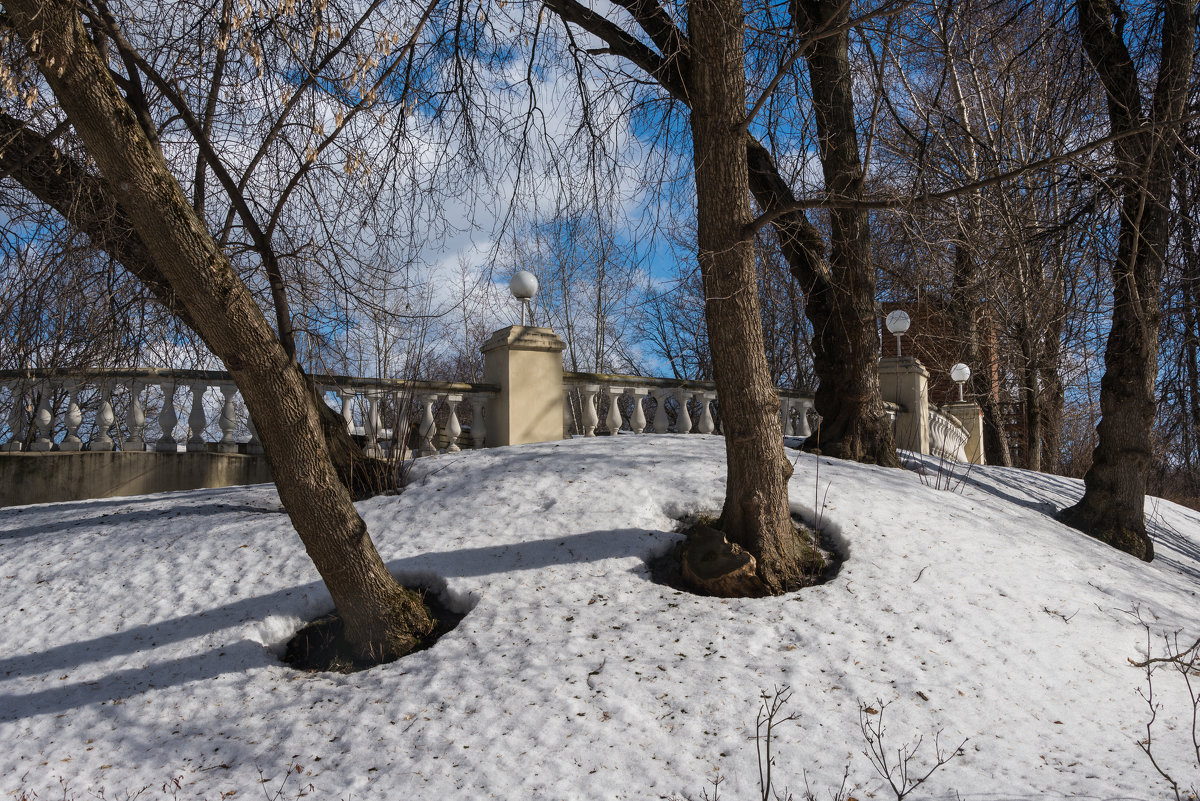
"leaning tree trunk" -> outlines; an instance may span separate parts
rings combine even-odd
[[[420,599],[397,584],[384,565],[333,466],[313,396],[299,367],[285,352],[252,297],[189,204],[160,153],[145,136],[88,36],[76,7],[62,0],[5,0],[10,19],[96,163],[117,201],[129,216],[149,254],[202,336],[226,365],[242,393],[262,441],[282,501],[309,554],[321,574],[344,621],[346,636],[364,657],[385,658],[405,651],[432,626]]]
[[[825,185],[830,196],[849,205],[837,205],[830,209],[830,281],[808,285],[807,312],[814,329],[814,365],[820,379],[814,402],[821,419],[819,428],[805,445],[837,457],[895,467],[901,466],[881,395],[877,367],[880,351],[868,211],[852,206],[864,197],[864,173],[858,150],[851,69],[848,54],[850,4],[840,0],[794,0],[791,8],[798,36],[825,30],[805,51]]]
[[[1148,116],[1144,111],[1139,76],[1120,32],[1123,16],[1110,0],[1076,0],[1083,46],[1107,93],[1111,133],[1123,137],[1114,142],[1116,185],[1121,196],[1118,250],[1112,269],[1114,307],[1105,353],[1105,372],[1101,382],[1101,417],[1092,465],[1085,476],[1085,494],[1079,503],[1063,512],[1063,521],[1103,541],[1149,562],[1154,549],[1145,527],[1144,500],[1151,457],[1151,430],[1154,419],[1162,268],[1169,241],[1169,208],[1174,154],[1193,61],[1196,0],[1165,0],[1157,83]]]
[[[757,575],[767,592],[779,593],[799,582],[800,572],[796,542],[790,519],[786,482],[793,471],[784,454],[777,393],[770,379],[765,355],[752,240],[745,234],[750,215],[745,143],[737,132],[746,118],[741,0],[693,0],[689,5],[689,25],[693,51],[704,56],[691,60],[691,121],[697,198],[698,253],[705,288],[707,329],[727,448],[727,488],[720,526],[727,539],[744,547],[756,560]]]
[[[113,195],[102,178],[88,171],[44,136],[26,127],[20,120],[0,112],[0,169],[41,201],[52,208],[143,283],[160,303],[203,341],[204,337],[156,264],[129,217]],[[375,495],[393,486],[395,466],[384,460],[367,457],[349,435],[344,420],[324,403],[315,384],[312,389],[336,473],[356,500]]]

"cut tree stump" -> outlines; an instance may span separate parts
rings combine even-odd
[[[756,561],[752,555],[735,543],[730,543],[720,531],[704,525],[697,525],[688,531],[680,552],[680,567],[683,581],[697,592],[718,597],[754,597],[763,595],[764,588],[756,572]]]

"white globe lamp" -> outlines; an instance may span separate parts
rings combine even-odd
[[[958,384],[959,398],[960,403],[964,401],[963,392],[963,384],[971,378],[971,371],[968,365],[960,362],[956,364],[951,368],[950,373],[951,379]]]
[[[905,312],[901,310],[895,310],[888,314],[885,320],[885,324],[889,332],[896,336],[897,344],[897,357],[902,356],[901,347],[901,336],[909,330],[911,323],[909,315]]]
[[[529,319],[532,324],[532,312],[529,308],[531,299],[536,295],[539,285],[537,278],[530,272],[521,269],[515,273],[510,280],[509,287],[511,294],[521,303],[521,326],[526,325],[526,311],[529,310]]]

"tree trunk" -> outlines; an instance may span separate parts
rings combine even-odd
[[[817,411],[827,420],[820,448],[828,453],[890,465],[899,465],[890,426],[886,424],[876,371],[879,351],[873,292],[874,272],[858,273],[851,268],[831,272],[822,235],[800,209],[780,213],[772,222],[791,273],[808,297],[804,311],[814,327],[814,369],[821,388],[816,401]],[[633,16],[658,51],[576,0],[546,0],[546,5],[566,23],[577,25],[606,43],[609,51],[640,67],[678,101],[694,109],[693,61],[708,57],[691,37],[681,35],[659,4],[622,0],[618,4]],[[750,189],[762,212],[778,212],[797,201],[766,148],[751,135],[739,134],[745,147]],[[830,342],[835,350],[827,351]]]
[[[1085,476],[1085,494],[1079,503],[1063,512],[1064,522],[1147,561],[1153,558],[1153,546],[1145,528],[1144,499],[1151,456],[1151,428],[1154,420],[1162,266],[1169,241],[1169,209],[1174,154],[1193,60],[1196,0],[1165,0],[1157,83],[1148,117],[1143,111],[1140,80],[1122,37],[1123,13],[1108,0],[1077,0],[1076,5],[1084,47],[1107,92],[1111,133],[1128,135],[1114,143],[1116,181],[1121,200],[1117,258],[1112,266],[1114,308],[1105,353],[1105,373],[1101,381],[1101,418],[1092,466]]]
[[[397,584],[384,565],[333,466],[313,396],[297,363],[289,358],[252,297],[197,216],[157,150],[140,127],[86,33],[76,7],[60,0],[8,0],[5,5],[13,24],[93,158],[115,199],[129,216],[152,259],[206,341],[231,372],[253,418],[284,505],[309,554],[321,574],[344,621],[346,636],[362,656],[383,659],[407,651],[433,624],[418,597]]]
[[[1039,385],[1040,379],[1039,343],[1037,333],[1030,330],[1026,324],[1020,323],[1018,333],[1022,356],[1022,361],[1018,371],[1021,377],[1021,393],[1023,398],[1025,439],[1024,468],[1035,472],[1041,470],[1042,440],[1042,397]]]
[[[741,0],[693,0],[689,4],[689,27],[693,51],[704,55],[691,61],[691,122],[697,198],[698,252],[705,290],[707,327],[727,449],[727,488],[720,526],[726,537],[755,557],[757,577],[767,593],[778,593],[798,584],[801,577],[795,537],[790,519],[786,482],[793,472],[784,454],[777,392],[771,382],[765,356],[752,240],[744,234],[750,215],[745,143],[737,132],[746,117]]]
[[[1061,440],[1062,418],[1065,400],[1065,390],[1061,375],[1061,341],[1063,322],[1063,314],[1054,318],[1043,333],[1041,371],[1042,411],[1042,453],[1041,468],[1044,472],[1058,474],[1061,470]]]
[[[814,328],[814,365],[820,380],[814,401],[822,422],[806,446],[837,457],[899,468],[900,464],[892,432],[883,404],[877,370],[880,349],[875,300],[875,274],[871,256],[869,217],[866,209],[839,207],[830,210],[830,281],[809,284],[806,310]],[[821,30],[829,30],[805,50],[826,191],[836,198],[852,201],[863,200],[864,176],[857,143],[852,78],[848,53],[850,4],[840,0],[794,0],[792,10],[797,37]]]
[[[998,401],[999,389],[997,380],[994,349],[984,341],[991,342],[992,329],[991,322],[979,300],[981,282],[977,262],[968,245],[960,241],[955,248],[955,265],[951,309],[956,335],[962,344],[964,361],[971,367],[972,372],[965,389],[969,397],[979,404],[983,415],[984,429],[983,434],[984,458],[988,464],[1011,467],[1012,462]],[[959,225],[964,228],[974,225],[978,216],[973,213]],[[986,330],[981,332],[981,322]]]

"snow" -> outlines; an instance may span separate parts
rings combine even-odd
[[[847,559],[832,582],[773,599],[723,600],[693,596],[653,582],[646,562],[673,547],[678,518],[718,510],[724,494],[724,443],[720,437],[644,435],[585,439],[420,459],[407,491],[358,505],[382,556],[401,580],[426,586],[467,617],[432,649],[350,676],[300,673],[278,662],[277,653],[296,628],[332,605],[269,485],[2,509],[0,519],[0,793],[121,799],[148,787],[143,798],[267,797],[469,799],[697,799],[719,773],[723,799],[759,798],[754,731],[760,696],[788,684],[793,693],[772,739],[777,786],[826,798],[848,769],[856,798],[892,797],[865,757],[859,705],[885,705],[887,744],[892,751],[925,736],[918,761],[926,766],[935,733],[947,751],[968,737],[962,755],[939,769],[914,797],[994,799],[1026,797],[1161,798],[1169,791],[1137,746],[1149,716],[1144,671],[1129,664],[1146,655],[1147,631],[1200,635],[1200,514],[1164,501],[1148,501],[1158,558],[1147,565],[1061,526],[1049,514],[1080,496],[1081,482],[1009,469],[956,466],[953,477],[926,460],[921,474],[819,459],[793,451],[792,510],[826,529]],[[1155,678],[1155,756],[1184,781],[1196,781],[1188,697],[1176,675]]]

